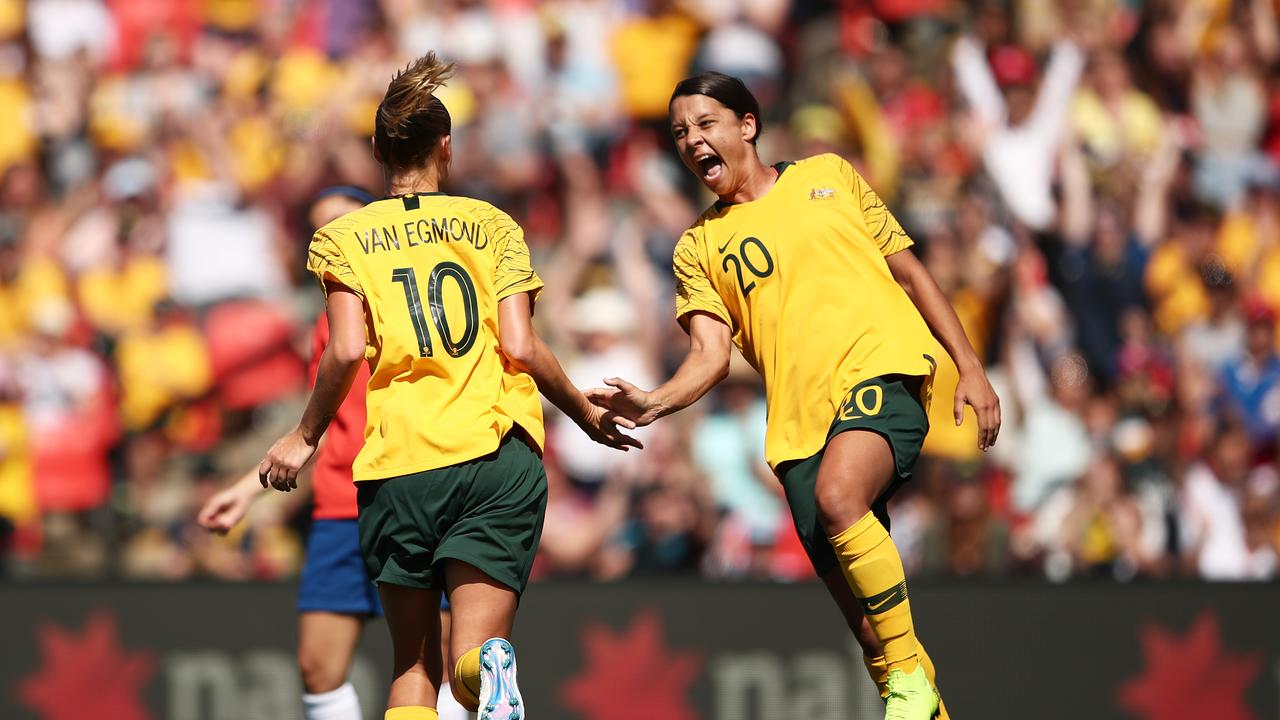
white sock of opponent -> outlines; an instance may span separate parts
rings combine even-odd
[[[357,694],[351,683],[347,682],[338,688],[328,692],[316,694],[304,693],[302,698],[304,710],[303,714],[304,720],[361,720],[362,716]]]

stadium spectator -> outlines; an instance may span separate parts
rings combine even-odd
[[[1207,458],[1189,469],[1183,482],[1182,501],[1182,542],[1186,552],[1186,558],[1199,576],[1213,580],[1265,579],[1275,573],[1275,555],[1264,547],[1257,553],[1251,551],[1247,538],[1242,510],[1245,500],[1245,481],[1248,473],[1250,449],[1248,433],[1240,426],[1227,424],[1218,430],[1210,445]]]
[[[1280,354],[1277,354],[1276,331],[1277,312],[1265,301],[1251,297],[1245,304],[1246,335],[1244,351],[1237,357],[1225,365],[1222,374],[1222,384],[1227,412],[1242,422],[1253,441],[1266,451],[1273,451],[1280,428]]]
[[[565,375],[578,387],[589,387],[605,376],[625,371],[649,379],[654,375],[644,352],[632,339],[636,324],[636,312],[627,296],[615,288],[596,288],[588,291],[573,301],[569,323],[576,353],[565,364]],[[604,482],[620,474],[635,474],[636,463],[645,461],[638,455],[619,453],[597,443],[574,429],[573,422],[556,411],[554,425],[556,436],[556,454],[561,468],[574,486],[591,494],[598,492]],[[633,435],[644,443],[649,433],[641,429]]]
[[[1015,45],[1006,45],[990,49],[989,61],[976,40],[965,36],[954,44],[953,57],[957,83],[973,116],[973,140],[987,168],[1014,216],[1034,230],[1043,230],[1053,222],[1056,212],[1051,190],[1055,153],[1071,99],[1076,89],[1084,62],[1083,52],[1069,40],[1064,39],[1056,46],[1038,88],[1036,84],[1039,73],[1034,58],[1024,49]]]

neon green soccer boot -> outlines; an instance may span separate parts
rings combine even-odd
[[[929,682],[923,667],[918,665],[914,671],[909,674],[897,669],[890,671],[887,684],[886,709],[885,720],[932,720],[938,716],[940,699],[938,694]]]

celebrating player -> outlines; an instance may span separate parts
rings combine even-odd
[[[325,286],[331,338],[320,359],[315,384],[298,428],[276,441],[259,467],[260,482],[288,492],[346,394],[362,361],[370,363],[364,444],[354,464],[361,549],[369,575],[376,580],[394,646],[393,674],[386,720],[434,720],[442,671],[437,610],[443,588],[454,609],[450,653],[453,695],[468,709],[479,708],[482,720],[526,717],[517,686],[515,654],[509,639],[517,602],[526,585],[541,530],[546,501],[546,479],[539,455],[544,435],[538,389],[594,439],[621,450],[641,445],[617,429],[632,423],[594,405],[567,380],[556,358],[532,330],[532,303],[543,284],[531,268],[521,229],[506,215],[485,202],[440,193],[452,159],[450,115],[434,92],[453,72],[431,52],[395,75],[377,111],[372,151],[383,169],[389,196],[320,228],[312,241],[307,264]]]
[[[961,370],[953,411],[959,425],[967,402],[976,410],[983,450],[995,441],[1000,425],[999,402],[950,305],[910,248],[912,241],[861,177],[843,159],[830,154],[769,166],[760,161],[755,144],[762,128],[758,103],[740,80],[720,73],[705,73],[678,83],[669,104],[670,127],[683,163],[720,199],[682,236],[674,251],[678,318],[690,336],[690,351],[673,378],[649,393],[615,377],[588,396],[641,426],[690,405],[726,376],[733,343],[764,378],[768,409],[767,460],[782,481],[798,533],[812,562],[863,647],[868,668],[885,698],[887,720],[928,720],[942,713],[931,665],[915,636],[901,558],[888,533],[887,499],[909,478],[927,431],[936,337]]]

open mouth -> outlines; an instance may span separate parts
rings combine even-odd
[[[700,176],[704,183],[713,183],[721,177],[724,171],[724,166],[721,159],[713,155],[706,155],[694,160],[699,170]]]

